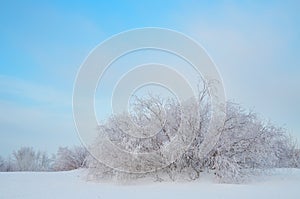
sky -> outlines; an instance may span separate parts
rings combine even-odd
[[[158,27],[172,29],[183,33],[191,37],[204,47],[217,66],[223,79],[226,93],[228,99],[241,104],[245,108],[253,110],[265,119],[285,128],[294,137],[300,140],[300,70],[300,6],[298,1],[173,1],[84,1],[16,1],[1,1],[0,12],[0,113],[0,155],[5,156],[22,146],[31,146],[37,149],[54,153],[59,146],[80,145],[80,140],[76,132],[72,116],[72,94],[74,81],[80,66],[91,50],[100,43],[111,36],[127,30],[146,27]]]

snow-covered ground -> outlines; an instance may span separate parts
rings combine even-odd
[[[187,183],[161,182],[133,185],[118,185],[110,183],[103,183],[89,182],[85,180],[85,175],[83,170],[79,170],[64,172],[14,172],[0,173],[0,199],[14,199],[18,198],[27,199],[78,199],[101,199],[120,198],[124,199],[145,198],[153,199],[162,198],[166,199],[169,198],[173,199],[182,198],[188,199],[193,198],[220,198],[227,199],[242,198],[257,199],[261,198],[266,199],[274,199],[278,198],[291,199],[300,199],[300,169],[281,169],[271,175],[257,178],[254,182],[240,185],[228,184],[220,184],[216,183],[210,178],[204,177],[197,181]]]

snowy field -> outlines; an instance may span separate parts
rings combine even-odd
[[[79,170],[64,172],[7,172],[0,173],[0,198],[3,199],[47,199],[45,198],[54,199],[101,199],[120,198],[124,199],[147,198],[151,199],[164,198],[164,199],[171,198],[172,199],[183,198],[187,199],[192,198],[220,198],[225,199],[244,198],[259,199],[257,198],[270,199],[282,198],[287,199],[300,199],[300,169],[281,169],[270,175],[258,178],[253,182],[246,184],[239,185],[229,184],[216,184],[213,179],[208,177],[204,177],[196,181],[188,183],[160,182],[148,184],[130,185],[121,185],[106,183],[89,182],[85,180],[85,175],[83,170]]]

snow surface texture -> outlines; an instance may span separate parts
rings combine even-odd
[[[252,183],[246,184],[217,184],[210,176],[205,176],[196,181],[183,183],[173,182],[142,183],[138,185],[120,185],[109,183],[89,182],[85,180],[85,170],[78,170],[63,172],[6,172],[0,173],[0,199],[15,199],[19,198],[26,199],[38,199],[42,198],[47,199],[80,199],[84,198],[93,199],[101,199],[120,198],[124,199],[147,198],[152,199],[157,198],[172,199],[183,198],[187,199],[198,198],[221,198],[225,199],[230,198],[257,199],[261,198],[266,199],[286,198],[287,199],[300,199],[300,169],[278,169],[271,175],[257,178]]]

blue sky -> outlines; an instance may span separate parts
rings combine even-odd
[[[202,1],[84,1],[7,1],[1,3],[0,10],[0,112],[0,155],[6,155],[21,146],[30,146],[51,152],[55,152],[58,146],[80,144],[72,118],[72,95],[73,83],[80,65],[91,50],[102,41],[115,34],[129,29],[153,26],[173,29],[184,33],[193,38],[204,46],[218,67],[223,78],[228,98],[240,103],[247,108],[253,109],[263,117],[287,128],[288,132],[300,140],[300,122],[299,118],[300,108],[300,26],[300,4],[296,1]]]

